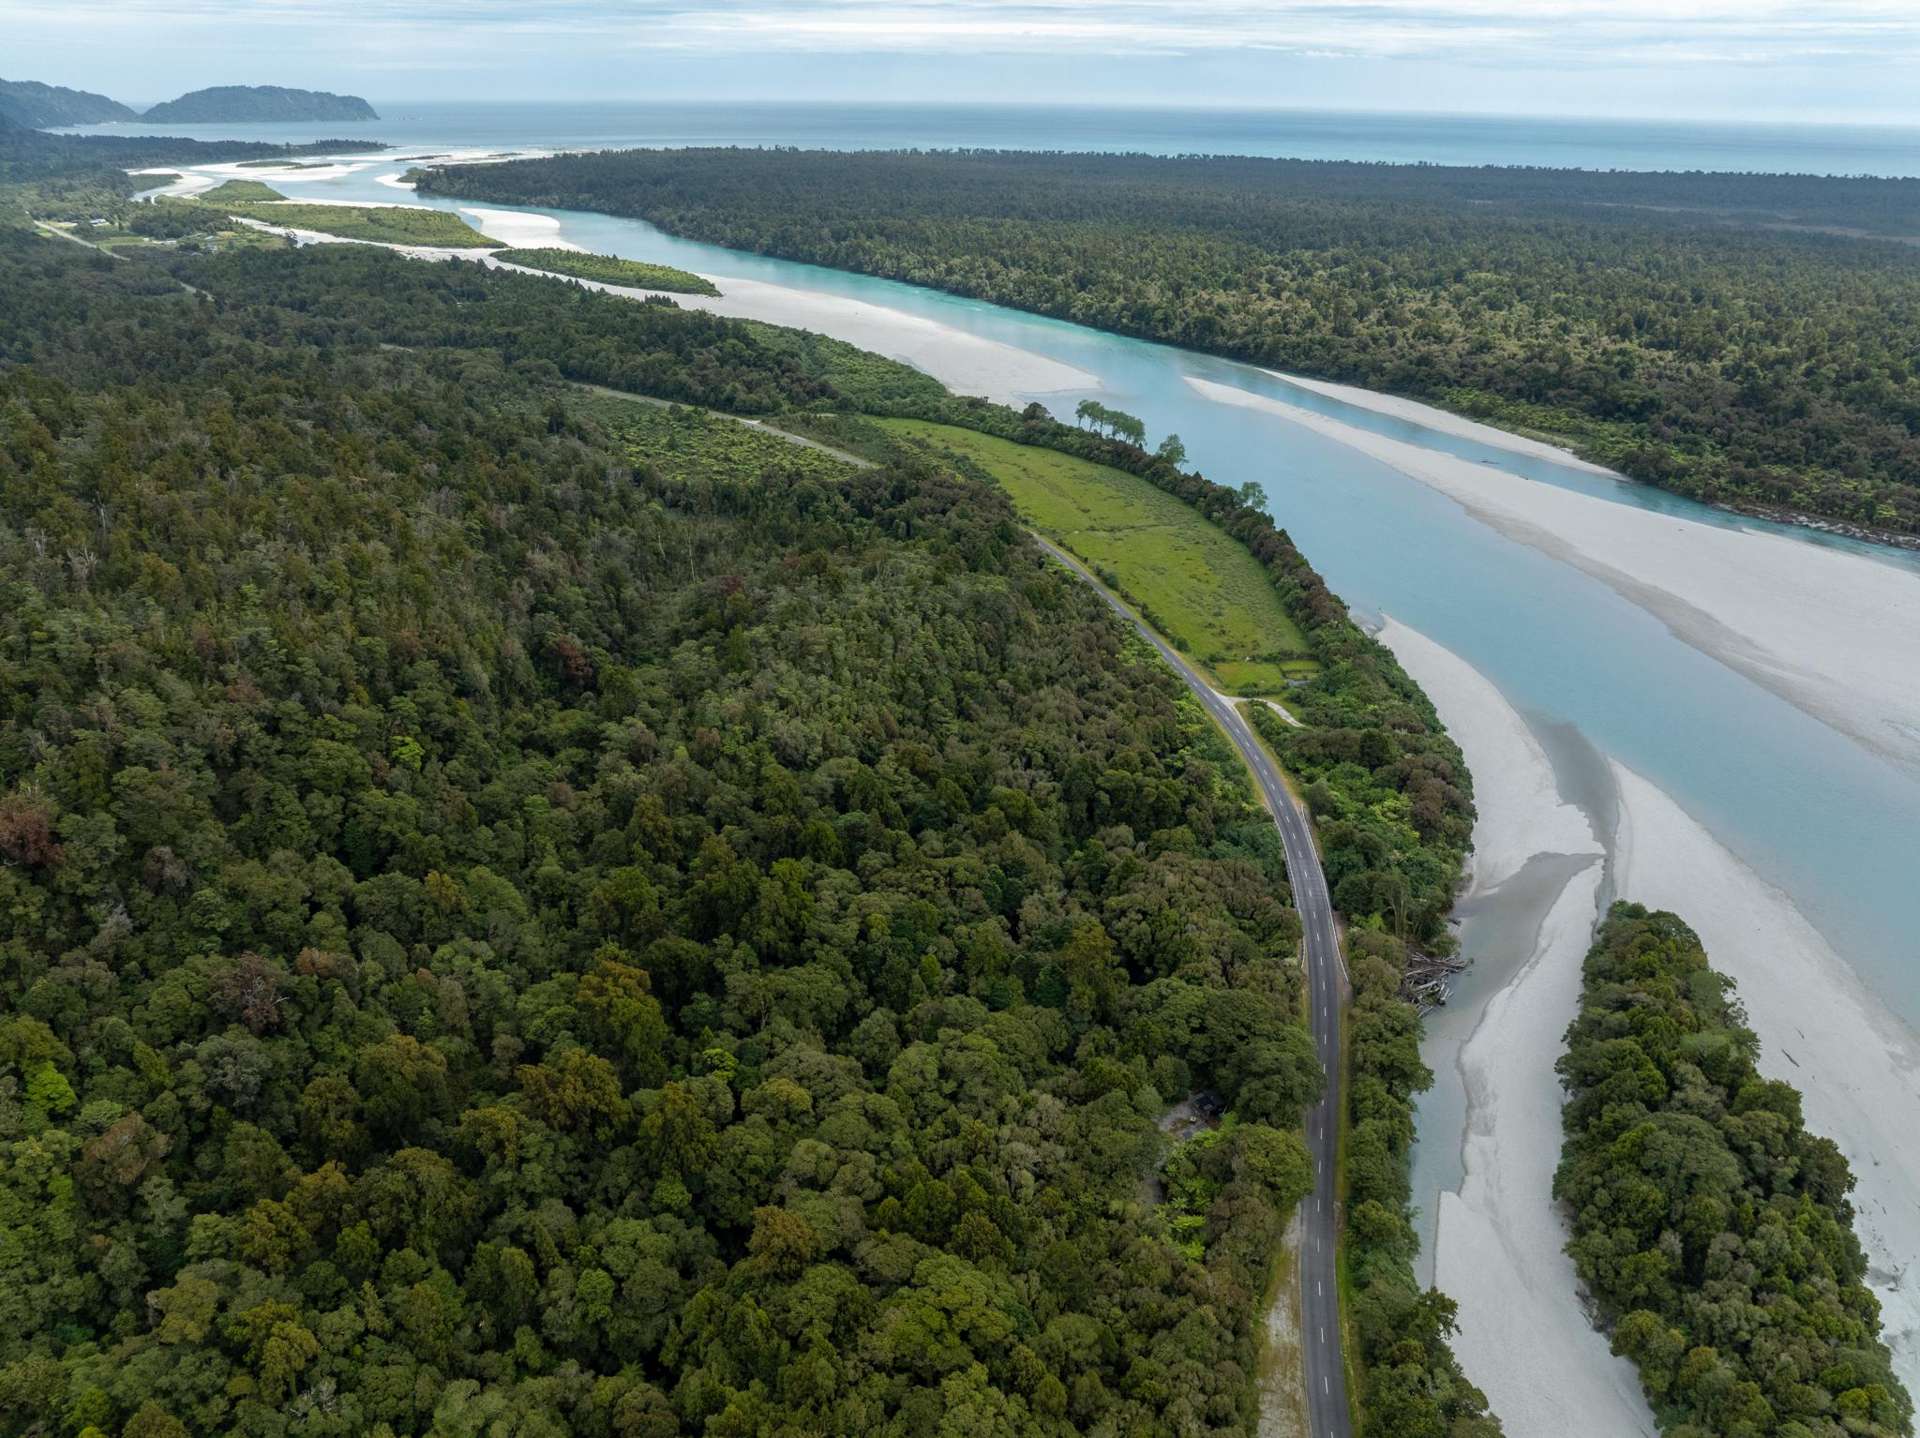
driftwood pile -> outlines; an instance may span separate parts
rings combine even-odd
[[[1445,1003],[1450,996],[1452,978],[1467,969],[1468,960],[1460,957],[1444,957],[1416,952],[1410,954],[1400,988],[1401,997],[1416,1006],[1423,1015]]]

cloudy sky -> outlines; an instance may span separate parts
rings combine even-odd
[[[1214,104],[1806,120],[1920,121],[1920,0],[1197,0],[422,0],[0,0],[5,74],[101,89],[137,104],[210,83],[279,83],[354,91],[378,100],[450,98],[802,98]]]

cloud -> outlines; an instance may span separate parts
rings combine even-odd
[[[1771,64],[1811,56],[1899,62],[1920,57],[1920,5],[1907,0],[1402,0],[917,0],[360,0],[0,0],[0,23],[57,31],[147,23],[208,24],[256,32],[352,27],[369,36],[437,36],[437,42],[463,51],[513,35],[611,44],[626,49],[925,54],[1177,53],[1190,55],[1258,51],[1364,58],[1524,59],[1530,56],[1575,56],[1587,64]]]

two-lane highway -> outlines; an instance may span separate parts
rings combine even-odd
[[[1267,751],[1235,704],[1212,688],[1189,663],[1112,595],[1078,560],[1035,533],[1042,548],[1095,588],[1111,607],[1140,631],[1198,698],[1244,758],[1282,837],[1294,903],[1303,921],[1312,1035],[1327,1076],[1326,1092],[1307,1117],[1307,1142],[1314,1161],[1315,1184],[1302,1212],[1302,1244],[1298,1274],[1301,1296],[1301,1339],[1307,1404],[1312,1438],[1349,1438],[1351,1431],[1339,1321],[1336,1266],[1338,1219],[1334,1181],[1341,1109],[1341,1022],[1347,991],[1345,970],[1329,894],[1308,818],[1287,787]]]

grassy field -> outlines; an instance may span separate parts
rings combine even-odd
[[[1235,694],[1267,694],[1283,692],[1289,679],[1311,675],[1317,666],[1258,562],[1243,546],[1188,506],[1136,476],[1050,450],[1025,446],[969,430],[910,419],[879,420],[889,431],[974,462],[1003,485],[1024,517],[1038,530],[1085,560],[1178,648],[1209,671],[1218,689]]]
[[[736,481],[741,474],[797,474],[829,482],[844,480],[852,471],[850,465],[821,452],[706,411],[595,392],[567,398],[567,409],[589,416],[621,439],[636,462],[645,462],[666,478],[683,483],[699,481]]]
[[[499,252],[496,257],[501,261],[560,275],[625,286],[712,296],[721,292],[708,281],[690,272],[664,265],[554,248],[511,248]]]
[[[396,206],[367,207],[305,203],[226,203],[231,212],[257,221],[347,238],[388,244],[456,248],[504,248],[503,243],[482,234],[448,211]]]
[[[285,198],[281,193],[260,181],[233,179],[207,191],[197,197],[206,201],[216,203],[272,202]]]

